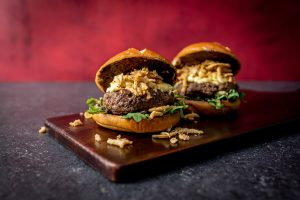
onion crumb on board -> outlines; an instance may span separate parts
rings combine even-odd
[[[100,142],[101,140],[101,136],[99,134],[95,134],[95,136],[94,137],[96,142]]]
[[[188,141],[189,139],[189,135],[181,133],[178,135],[178,137],[179,139],[184,141]]]
[[[177,143],[178,141],[179,140],[175,137],[174,137],[170,139],[170,143],[173,144]]]
[[[69,125],[75,127],[83,125],[82,121],[79,119],[78,119],[74,120],[74,121],[69,123]]]
[[[109,139],[107,139],[107,143],[111,145],[118,146],[119,148],[123,148],[127,145],[132,145],[130,144],[134,143],[126,138],[121,138],[121,135],[118,135],[116,139],[107,138]]]
[[[177,143],[178,141],[178,139],[183,141],[187,141],[190,139],[189,134],[200,135],[202,135],[204,132],[201,130],[188,128],[176,127],[175,129],[171,130],[164,131],[159,134],[153,134],[152,137],[154,139],[170,139],[170,143],[173,144]]]

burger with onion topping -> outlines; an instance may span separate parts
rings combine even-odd
[[[180,95],[185,98],[185,103],[191,106],[196,113],[207,115],[222,115],[230,113],[237,110],[239,108],[242,97],[243,98],[244,94],[240,92],[235,77],[240,68],[240,63],[236,56],[232,52],[229,48],[215,42],[203,42],[190,45],[181,50],[173,60],[172,63],[177,69],[177,81],[175,85],[179,94]]]
[[[87,101],[89,108],[85,114],[86,117],[91,117],[98,125],[111,129],[121,131],[139,133],[157,132],[165,130],[177,124],[180,120],[180,114],[185,107],[184,103],[175,98],[173,92],[173,87],[176,77],[176,69],[164,58],[160,55],[152,51],[145,49],[141,51],[131,48],[118,54],[110,59],[97,71],[95,81],[97,86],[105,93],[101,99],[89,98]]]

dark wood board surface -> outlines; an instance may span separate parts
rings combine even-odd
[[[130,171],[134,177],[134,170],[143,170],[143,164],[151,164],[151,161],[160,160],[176,154],[187,152],[187,150],[195,149],[202,146],[249,133],[250,134],[255,131],[294,120],[299,119],[300,115],[300,91],[283,93],[271,93],[250,91],[246,91],[246,102],[242,104],[239,112],[235,115],[230,117],[215,119],[206,119],[202,117],[198,123],[188,122],[183,122],[177,126],[201,129],[205,133],[201,136],[191,136],[190,141],[181,141],[176,145],[170,145],[169,140],[153,140],[149,134],[143,135],[113,131],[99,126],[91,119],[86,119],[78,114],[48,118],[45,123],[49,130],[49,133],[61,143],[72,150],[76,154],[87,163],[99,171],[110,180],[115,181],[122,181],[127,178]],[[133,142],[133,145],[128,146],[123,149],[106,144],[107,138],[115,138],[119,133]],[[76,127],[70,127],[68,123],[76,119],[81,119],[85,125]],[[95,142],[94,135],[99,134],[102,139],[101,143]]]

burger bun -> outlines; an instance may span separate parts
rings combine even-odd
[[[137,122],[132,119],[126,119],[121,117],[123,116],[108,114],[101,113],[97,114],[93,114],[92,119],[99,125],[106,128],[119,131],[137,133],[141,134],[142,133],[148,133],[164,131],[165,130],[176,125],[180,120],[180,114],[181,113],[177,112],[174,114],[167,114],[160,117],[156,117],[152,119],[143,119],[142,121],[138,122]]]
[[[239,107],[241,102],[239,99],[234,102],[224,101],[222,101],[222,103],[224,106],[224,107],[220,109],[216,109],[216,108],[205,101],[189,100],[185,100],[185,104],[190,105],[188,106],[193,108],[191,109],[196,112],[200,115],[211,116],[216,116],[227,115],[227,114],[235,112]]]

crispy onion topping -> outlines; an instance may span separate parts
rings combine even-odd
[[[134,95],[139,96],[147,95],[147,99],[148,99],[152,98],[151,93],[150,95],[149,89],[151,89],[155,91],[159,90],[163,92],[171,92],[172,90],[172,86],[166,83],[164,83],[162,77],[158,75],[156,71],[149,71],[148,68],[143,68],[140,70],[136,70],[132,71],[129,75],[120,74],[114,77],[113,81],[110,83],[110,87],[108,88],[107,88],[106,92],[114,92],[118,91],[122,89],[126,89],[132,92]]]
[[[229,64],[227,63],[222,63],[209,60],[206,60],[200,64],[192,66],[185,66],[182,68],[177,70],[178,78],[179,82],[183,83],[182,84],[182,88],[181,93],[185,94],[187,88],[188,82],[202,83],[209,82],[218,85],[222,83],[230,82],[235,83],[235,80]]]

